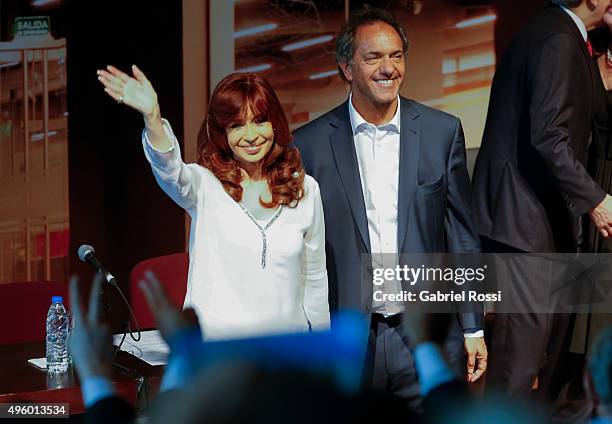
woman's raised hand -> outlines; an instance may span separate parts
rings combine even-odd
[[[153,119],[160,116],[157,95],[151,84],[142,71],[135,65],[132,66],[133,77],[132,77],[116,68],[109,65],[106,70],[97,70],[99,80],[104,86],[107,94],[119,103],[123,103],[131,107],[142,114],[145,119]]]

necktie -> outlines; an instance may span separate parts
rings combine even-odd
[[[593,47],[591,42],[588,38],[587,40],[587,48],[589,53],[592,58],[593,56]]]

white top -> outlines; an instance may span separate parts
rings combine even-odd
[[[373,264],[374,268],[394,268],[397,261],[398,246],[397,242],[399,165],[400,143],[400,99],[398,95],[397,108],[392,119],[387,123],[377,126],[366,121],[354,108],[351,95],[349,99],[349,113],[357,158],[367,217],[369,238]],[[403,310],[399,302],[386,303],[373,301],[373,310],[386,316],[390,316]],[[397,281],[385,281],[383,288],[384,293],[401,293],[401,284]],[[380,290],[379,286],[374,290]]]
[[[221,183],[211,171],[197,164],[185,164],[182,160],[178,143],[168,122],[164,120],[164,130],[174,145],[168,152],[159,152],[152,147],[143,131],[142,141],[145,153],[160,186],[175,202],[189,213],[192,219],[189,244],[190,262],[184,307],[194,307],[206,339],[238,338],[283,332],[295,332],[329,328],[328,282],[326,269],[324,218],[318,183],[307,174],[304,180],[305,195],[296,208],[283,206],[267,221],[258,225],[265,230],[265,267],[261,266],[264,247],[262,232],[241,207],[225,191]],[[274,221],[265,229],[270,219]]]

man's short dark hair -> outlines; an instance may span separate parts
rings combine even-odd
[[[408,49],[409,43],[403,27],[391,12],[378,8],[374,8],[367,5],[362,8],[350,16],[349,20],[342,28],[336,40],[336,60],[338,65],[343,64],[351,64],[356,47],[356,43],[355,39],[358,28],[363,26],[380,22],[386,23],[395,29],[402,41],[402,46],[404,54]],[[344,74],[339,65],[338,70],[341,78],[346,81]]]
[[[552,2],[555,4],[569,8],[574,8],[580,6],[583,0],[553,0]]]

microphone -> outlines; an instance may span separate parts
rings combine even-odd
[[[109,272],[106,269],[98,259],[95,254],[95,251],[93,247],[89,245],[84,244],[79,247],[77,252],[79,259],[83,262],[89,263],[95,271],[101,274],[110,285],[117,287],[117,282],[114,276]]]

